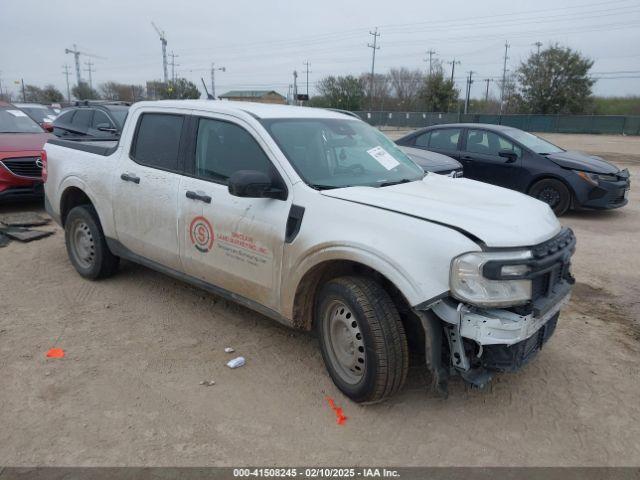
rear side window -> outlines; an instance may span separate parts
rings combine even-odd
[[[55,123],[57,124],[66,123],[70,123],[75,113],[75,111],[66,111],[68,112],[61,113],[56,119]]]
[[[429,141],[431,133],[432,132],[427,132],[420,135],[415,138],[415,144],[416,146],[428,148]]]
[[[447,151],[456,151],[461,131],[460,129],[456,129],[450,128],[451,129],[436,130],[432,131],[429,139],[428,148],[433,149]]]
[[[165,170],[177,171],[180,142],[184,117],[180,115],[145,113],[141,117],[138,123],[135,139],[131,152],[131,158],[138,163],[148,166]]]
[[[104,112],[97,110],[96,109],[94,116],[92,126],[93,128],[97,128],[103,124],[107,124],[108,127],[112,127],[113,125],[109,118]]]
[[[196,166],[195,174],[200,178],[211,180],[225,184],[227,180],[234,172],[241,170],[253,170],[262,172],[273,178],[274,167],[262,149],[249,132],[237,125],[228,122],[210,119],[200,119],[199,123],[196,148]]]
[[[71,123],[75,126],[82,127],[89,127],[92,121],[93,115],[93,109],[78,109]]]

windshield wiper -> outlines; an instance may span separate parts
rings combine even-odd
[[[415,180],[407,179],[400,179],[402,180],[385,182],[379,184],[378,187],[384,187],[391,186],[399,184],[408,183],[413,181]]]
[[[339,186],[332,185],[314,184],[309,184],[310,187],[315,189],[318,190],[324,190],[329,189],[344,188],[348,187],[351,185]]]

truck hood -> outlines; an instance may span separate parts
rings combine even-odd
[[[601,174],[614,174],[618,172],[619,168],[612,164],[597,156],[587,154],[577,151],[565,151],[546,155],[546,157],[561,167],[566,168],[591,172]]]
[[[0,133],[0,152],[38,151],[43,149],[45,142],[50,138],[54,138],[53,135],[44,132],[42,133]]]
[[[321,191],[326,196],[362,204],[420,218],[450,227],[477,238],[489,247],[519,247],[536,245],[552,237],[560,231],[561,227],[557,219],[547,204],[517,192],[467,179],[455,179],[431,173],[425,176],[424,180],[386,187],[351,187]]]

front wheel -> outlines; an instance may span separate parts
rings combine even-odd
[[[529,192],[529,195],[548,204],[557,216],[563,215],[569,208],[571,204],[571,193],[564,183],[559,180],[553,179],[544,179],[535,183],[531,188]]]
[[[408,351],[406,335],[398,312],[389,295],[379,284],[368,278],[352,276],[336,278],[326,283],[320,290],[316,306],[316,322],[323,358],[327,369],[334,383],[343,393],[356,402],[375,402],[380,401],[396,393],[404,384],[408,369]]]

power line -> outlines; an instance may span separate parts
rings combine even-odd
[[[451,78],[451,82],[455,81],[454,80],[455,66],[456,64],[460,65],[461,63],[460,61],[456,61],[455,58],[451,61],[450,61],[446,63],[452,65]]]
[[[64,74],[66,78],[67,96],[67,101],[70,102],[70,91],[69,80],[70,70],[69,65],[65,64],[63,67],[63,74]]]
[[[432,74],[432,59],[433,55],[436,55],[436,51],[432,49],[430,49],[426,52],[428,56],[428,61],[425,57],[425,62],[429,61],[428,62],[429,66],[429,76],[433,75]]]
[[[505,48],[504,61],[502,78],[501,93],[500,114],[502,114],[504,105],[504,99],[506,79],[507,65],[507,60],[509,59],[508,54],[508,50],[510,46],[507,40],[505,43]]]
[[[174,54],[173,50],[170,55],[171,59],[170,66],[171,64],[171,77],[173,82],[175,83],[176,81],[175,67],[181,65],[175,63],[175,58],[180,56],[179,55]]]
[[[307,61],[302,64],[306,67],[305,71],[306,75],[306,91],[307,97],[309,94],[309,73],[311,73],[309,69],[310,67],[310,62]]]
[[[90,61],[88,61],[84,64],[88,66],[86,67],[88,68],[84,69],[87,73],[88,72],[89,83],[89,87],[92,88],[92,73],[96,71],[92,68],[94,64]]]
[[[372,33],[370,30],[369,34],[373,36],[373,44],[367,43],[368,48],[372,48],[372,64],[371,68],[370,91],[370,110],[373,110],[374,75],[375,71],[375,58],[376,50],[380,49],[380,46],[377,45],[377,38],[381,35],[378,32],[377,26]]]
[[[469,105],[470,95],[471,86],[474,82],[472,78],[474,71],[469,71],[468,73],[466,91],[466,97],[464,107],[464,114],[467,114]]]

